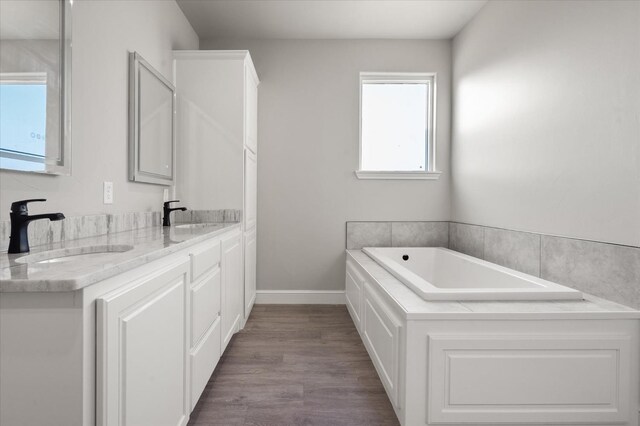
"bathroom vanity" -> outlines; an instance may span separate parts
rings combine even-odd
[[[348,250],[346,270],[346,304],[401,424],[409,426],[426,425],[516,424],[579,425],[617,425],[638,426],[640,342],[640,312],[587,294],[575,300],[492,301],[490,296],[467,302],[462,295],[439,301],[425,300],[403,283],[411,276],[406,271],[393,274],[360,250]],[[396,249],[382,249],[377,255],[394,256]],[[562,297],[571,296],[563,290]],[[471,289],[459,288],[464,293]]]
[[[232,336],[244,326],[245,316],[241,225],[237,223],[180,225],[171,228],[153,227],[66,242],[36,250],[28,255],[0,254],[0,332],[2,336],[0,351],[1,394],[0,425],[114,425],[159,424],[184,425]]]

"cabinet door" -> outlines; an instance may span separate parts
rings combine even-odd
[[[257,133],[258,93],[257,84],[250,70],[245,69],[245,121],[245,130],[246,134],[245,145],[255,153],[257,153]]]
[[[244,218],[245,230],[249,230],[255,227],[257,222],[257,157],[249,150],[245,148],[245,161],[244,194],[245,220]]]
[[[238,332],[241,322],[241,316],[243,315],[244,297],[244,287],[242,277],[242,256],[241,237],[240,233],[237,233],[222,242],[222,261],[221,265],[222,273],[222,305],[221,309],[222,331],[222,353],[224,351],[234,333]]]
[[[187,292],[189,260],[185,258],[153,272],[136,281],[126,284],[115,291],[97,299],[97,423],[104,426],[121,425],[162,425],[173,426],[186,424],[189,412],[188,408],[187,357]]]
[[[244,312],[245,318],[248,318],[256,298],[256,270],[257,242],[256,236],[257,232],[256,227],[246,232],[244,238],[244,254],[245,258],[244,269],[244,292]]]

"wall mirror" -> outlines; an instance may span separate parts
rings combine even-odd
[[[131,52],[130,57],[129,96],[129,177],[132,181],[165,185],[172,185],[174,181],[175,127],[175,89],[173,85],[151,66],[136,52]]]
[[[71,13],[72,0],[1,0],[0,5],[0,168],[19,171],[66,175],[70,174],[71,168]]]

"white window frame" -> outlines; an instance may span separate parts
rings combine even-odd
[[[436,144],[435,137],[436,111],[435,107],[437,86],[436,81],[437,73],[408,73],[376,72],[361,72],[359,83],[360,96],[359,105],[359,158],[358,169],[354,172],[359,179],[411,179],[434,180],[439,179],[441,172],[436,169]],[[362,88],[365,83],[369,84],[374,83],[389,84],[396,83],[425,83],[430,85],[430,88],[427,101],[427,125],[428,129],[425,153],[426,151],[427,158],[425,171],[380,171],[362,170]]]

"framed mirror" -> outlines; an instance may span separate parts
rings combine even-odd
[[[174,181],[175,127],[175,89],[173,85],[148,63],[137,52],[131,52],[130,57],[129,98],[129,177],[131,181],[165,185],[172,185]]]
[[[71,171],[71,18],[72,0],[1,0],[0,5],[0,168],[19,171],[64,175],[69,175]]]

